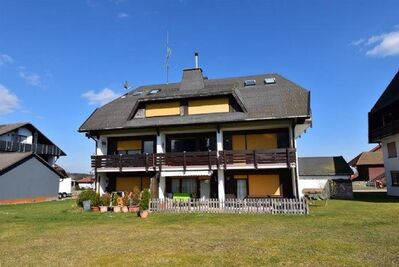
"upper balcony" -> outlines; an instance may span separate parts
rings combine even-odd
[[[379,127],[373,128],[370,127],[369,132],[369,141],[372,142],[381,142],[381,139],[385,138],[385,137],[399,133],[399,120],[395,120],[388,123],[385,123],[385,125]]]
[[[34,144],[20,143],[22,142],[6,141],[0,140],[0,152],[32,152],[41,155],[46,155],[59,156],[64,155],[61,149],[54,145],[41,144],[39,143]]]
[[[176,171],[203,170],[215,170],[219,168],[227,170],[240,169],[261,169],[284,168],[290,168],[295,167],[296,161],[296,150],[293,148],[284,148],[280,149],[256,150],[245,150],[239,151],[225,150],[218,153],[216,151],[200,152],[180,152],[144,154],[122,155],[114,155],[92,156],[92,167],[99,172],[129,172],[152,171],[161,171],[165,170]]]

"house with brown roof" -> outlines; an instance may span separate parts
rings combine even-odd
[[[58,190],[60,178],[64,178],[64,174],[57,169],[52,167],[58,157],[67,155],[63,151],[45,136],[35,127],[31,123],[0,124],[0,204],[33,202],[56,199],[58,198]]]
[[[385,170],[384,166],[383,153],[380,145],[378,145],[371,150],[366,152],[362,152],[349,162],[350,166],[356,169],[356,173],[352,177],[352,181],[377,181],[381,182],[385,185]]]
[[[399,159],[398,155],[399,137],[399,70],[368,114],[369,143],[380,143],[382,148],[387,186],[387,195],[399,196]]]
[[[217,198],[221,200],[226,198],[287,197],[299,197],[298,184],[298,172],[296,139],[304,133],[311,125],[310,91],[276,73],[217,79],[210,79],[204,75],[201,68],[184,69],[181,82],[177,83],[148,85],[140,87],[95,110],[78,130],[96,141],[96,154],[92,156],[92,166],[95,173],[96,189],[99,193],[115,191],[132,191],[134,187],[151,189],[154,198],[171,198],[176,193],[187,193],[193,198]]]

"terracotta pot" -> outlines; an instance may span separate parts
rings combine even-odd
[[[94,212],[100,212],[100,208],[98,207],[91,207],[91,211]]]
[[[148,210],[143,210],[145,211],[140,211],[139,214],[140,217],[144,219],[148,217]]]
[[[108,210],[108,206],[101,206],[99,207],[100,209],[101,214],[102,213],[106,213]]]
[[[118,213],[122,212],[121,211],[121,207],[117,206],[114,206],[113,208],[113,212]]]
[[[129,208],[129,212],[136,213],[139,211],[139,207],[137,206],[130,206]]]
[[[128,207],[127,206],[123,206],[122,209],[123,214],[124,213],[128,213],[129,211]]]

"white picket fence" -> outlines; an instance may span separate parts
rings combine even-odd
[[[242,199],[227,199],[223,200],[215,199],[208,199],[204,200],[200,199],[193,199],[186,201],[173,200],[168,198],[164,199],[150,199],[150,212],[157,212],[182,213],[248,213],[253,214],[257,213],[270,214],[309,214],[309,205],[307,199],[303,198],[299,199],[277,198],[255,198],[240,200]]]

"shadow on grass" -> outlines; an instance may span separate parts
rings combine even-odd
[[[389,196],[384,192],[354,192],[354,199],[351,200],[354,201],[371,202],[376,203],[399,203],[399,197]]]

